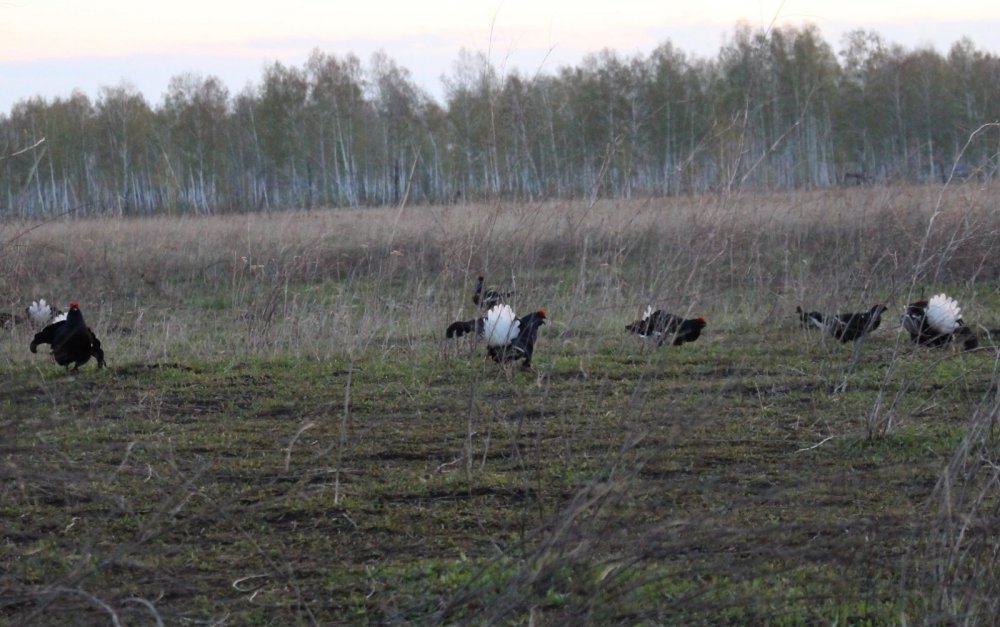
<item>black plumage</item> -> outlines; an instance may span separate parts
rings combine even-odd
[[[703,317],[688,319],[660,310],[652,311],[649,308],[643,318],[625,326],[627,332],[644,337],[652,337],[659,338],[656,345],[660,346],[669,339],[676,346],[697,340],[707,323]]]
[[[537,337],[539,328],[546,323],[546,313],[543,308],[518,319],[519,329],[517,337],[505,346],[491,347],[487,350],[489,356],[499,363],[523,359],[523,367],[527,369],[531,368],[534,347]]]
[[[476,332],[481,335],[483,331],[484,317],[467,321],[457,321],[450,324],[446,330],[446,338],[461,337],[472,332]]]
[[[68,367],[72,365],[71,372],[76,373],[79,367],[94,357],[100,369],[106,365],[104,355],[100,342],[93,332],[86,324],[78,303],[75,301],[71,303],[65,319],[48,325],[35,335],[30,345],[31,352],[36,354],[38,345],[49,344],[54,358],[59,365]]]
[[[926,317],[926,311],[928,304],[928,299],[922,299],[907,305],[901,321],[903,327],[909,334],[912,342],[927,346],[933,346],[943,344],[946,340],[945,335],[935,332],[930,326]]]
[[[839,314],[825,318],[823,323],[825,330],[838,340],[845,342],[857,340],[880,327],[882,313],[886,310],[886,306],[878,303],[867,312]]]

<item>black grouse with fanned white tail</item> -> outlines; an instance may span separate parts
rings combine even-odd
[[[651,306],[646,309],[642,318],[625,326],[627,331],[640,337],[657,339],[657,346],[662,346],[664,342],[669,341],[676,346],[697,340],[708,322],[702,317],[688,319],[660,310],[653,311]]]
[[[59,365],[68,367],[72,366],[71,372],[75,374],[80,366],[94,358],[99,368],[103,368],[105,364],[104,354],[100,342],[91,329],[87,326],[77,301],[72,301],[65,318],[49,324],[35,335],[30,345],[31,352],[36,354],[38,345],[50,344],[52,356]]]
[[[931,347],[936,346],[943,346],[953,342],[961,341],[965,350],[977,349],[978,339],[974,331],[966,325],[961,316],[961,309],[956,301],[942,293],[927,299],[922,299],[908,305],[902,318],[902,326],[909,334],[913,342],[919,345]]]
[[[487,356],[499,363],[523,359],[523,368],[530,368],[539,327],[546,323],[546,313],[543,308],[517,319],[512,307],[503,303],[492,306],[483,317],[467,321],[457,321],[447,326],[446,338],[458,337],[475,332],[487,342]]]

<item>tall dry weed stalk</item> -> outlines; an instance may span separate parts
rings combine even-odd
[[[924,624],[959,624],[970,625],[993,624],[1000,613],[1000,554],[996,540],[1000,532],[1000,429],[1000,369],[995,368],[992,381],[968,422],[965,434],[939,478],[927,506],[926,517],[916,525],[917,539],[907,561],[904,582],[907,589],[918,593],[928,600],[927,614],[918,618]],[[1000,364],[1000,354],[995,363]]]

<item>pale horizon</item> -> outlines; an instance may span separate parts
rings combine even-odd
[[[878,33],[888,42],[910,48],[930,46],[942,53],[966,36],[979,48],[995,54],[1000,50],[995,33],[1000,31],[1000,5],[978,1],[873,3],[847,0],[834,4],[796,0],[757,2],[724,1],[692,6],[664,7],[662,1],[630,0],[589,5],[565,0],[507,0],[500,2],[430,0],[419,4],[373,1],[340,12],[332,3],[296,0],[280,4],[247,2],[197,3],[187,0],[154,6],[111,0],[83,3],[21,0],[0,3],[0,114],[8,114],[15,103],[34,97],[67,97],[76,89],[95,99],[101,88],[133,84],[153,107],[161,102],[171,77],[187,74],[219,77],[233,94],[259,82],[265,67],[276,62],[301,67],[313,50],[338,55],[354,54],[365,63],[379,50],[409,72],[414,83],[433,97],[442,99],[442,76],[450,75],[462,49],[485,53],[502,72],[514,68],[525,74],[553,73],[561,67],[578,65],[585,56],[609,48],[624,56],[647,53],[667,41],[688,55],[713,58],[740,21],[754,28],[812,23],[836,51],[844,34],[860,28]]]

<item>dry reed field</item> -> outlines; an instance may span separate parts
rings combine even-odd
[[[0,306],[13,315],[39,296],[63,305],[76,298],[106,353],[107,369],[87,363],[76,376],[27,348],[35,329],[10,324],[0,336],[0,622],[12,624],[780,624],[990,624],[1000,612],[997,418],[1000,206],[997,188],[970,184],[600,202],[489,203],[127,220],[77,219],[0,224]],[[477,316],[471,297],[477,275],[513,291],[516,311],[547,310],[530,371],[485,361],[482,341],[444,338],[447,324]],[[905,304],[942,291],[957,299],[980,340],[977,350],[916,347],[898,327]],[[877,302],[888,305],[881,327],[856,344],[800,328],[795,306],[828,312],[865,311]],[[648,305],[709,322],[698,342],[658,348],[624,332]]]

